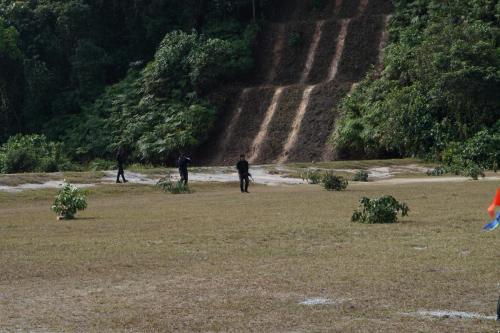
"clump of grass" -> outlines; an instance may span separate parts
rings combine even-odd
[[[368,176],[369,176],[367,171],[365,170],[358,170],[355,174],[353,178],[353,181],[357,181],[366,182],[368,181]]]
[[[320,171],[316,169],[306,169],[306,170],[300,173],[300,178],[301,176],[302,180],[306,181],[310,184],[317,184],[321,183],[323,177]]]
[[[188,185],[179,180],[180,181],[173,181],[170,174],[167,174],[167,175],[159,180],[155,186],[160,189],[166,192],[173,194],[187,194],[191,193],[191,190],[190,190]]]
[[[351,220],[354,222],[358,222],[367,224],[382,223],[397,223],[397,215],[399,211],[403,217],[408,215],[409,209],[407,205],[398,201],[393,197],[389,195],[386,195],[381,197],[372,199],[364,197],[360,200],[360,206],[358,210],[353,213]]]
[[[335,190],[336,191],[341,191],[346,189],[348,185],[348,182],[344,177],[335,175],[333,172],[329,171],[323,175],[322,179],[322,183],[324,188],[329,191]]]
[[[437,167],[433,169],[428,169],[426,173],[428,177],[429,176],[441,176],[447,173],[447,172],[446,168],[442,167]]]

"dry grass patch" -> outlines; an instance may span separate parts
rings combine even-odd
[[[282,331],[395,332],[493,332],[498,328],[494,321],[419,318],[402,314],[422,309],[429,310],[449,309],[493,315],[499,291],[497,287],[499,273],[498,232],[481,233],[487,207],[496,186],[493,182],[472,182],[445,184],[379,185],[354,184],[344,192],[327,192],[316,186],[251,187],[251,194],[240,194],[237,184],[191,184],[196,193],[188,195],[167,195],[147,186],[108,186],[89,189],[89,207],[72,222],[57,222],[49,209],[55,190],[34,191],[0,195],[0,330],[20,329],[58,331],[245,331],[268,332]],[[410,206],[410,216],[393,225],[362,225],[349,222],[361,196],[374,197],[389,193]],[[306,306],[298,303],[312,297],[324,297],[336,302],[330,305]]]

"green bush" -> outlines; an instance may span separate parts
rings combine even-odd
[[[302,180],[306,181],[310,184],[317,184],[321,183],[322,179],[322,174],[319,170],[315,169],[306,169],[300,173],[300,178],[301,176]]]
[[[387,195],[379,198],[371,199],[364,196],[360,201],[360,208],[354,212],[351,219],[353,222],[357,222],[369,224],[378,223],[397,223],[397,215],[399,211],[403,217],[408,215],[409,209],[405,203],[400,203],[394,197]]]
[[[448,170],[453,173],[462,175],[476,179],[480,176],[484,176],[484,170],[487,169],[497,171],[500,160],[500,129],[500,120],[494,129],[488,130],[483,130],[477,133],[472,137],[463,143],[454,142],[448,145],[442,156],[443,162]]]
[[[173,181],[170,174],[169,174],[159,180],[155,186],[160,189],[166,192],[173,194],[187,194],[191,193],[191,191],[187,185],[180,181]]]
[[[447,173],[447,169],[443,167],[435,167],[437,168],[429,169],[426,172],[427,176],[441,176]]]
[[[336,175],[332,172],[328,171],[323,175],[322,180],[323,186],[326,190],[330,191],[334,190],[337,191],[341,191],[346,189],[348,185],[348,181],[344,178],[342,176],[338,176]]]
[[[57,214],[59,219],[73,219],[76,213],[87,208],[87,202],[85,192],[73,185],[65,181],[63,185],[63,188],[58,191],[51,209]]]
[[[0,147],[0,173],[6,173],[29,172],[52,172],[71,169],[71,165],[70,161],[62,152],[61,144],[48,141],[46,137],[42,135],[23,135],[19,134],[12,137]]]
[[[369,176],[367,171],[363,170],[358,170],[355,174],[353,178],[353,181],[367,182]]]
[[[88,169],[92,171],[96,171],[111,170],[115,168],[116,168],[116,161],[107,160],[98,158],[90,162],[88,166]]]

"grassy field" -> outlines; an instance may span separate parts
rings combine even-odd
[[[188,195],[166,195],[148,186],[130,185],[99,186],[89,190],[89,208],[74,221],[58,222],[49,208],[56,190],[42,190],[0,195],[0,331],[76,332],[198,332],[239,331],[270,332],[497,332],[499,325],[494,320],[434,319],[408,315],[419,310],[459,310],[494,315],[499,293],[500,272],[499,231],[483,234],[480,229],[487,219],[486,210],[498,183],[468,181],[463,183],[394,185],[352,184],[346,192],[327,192],[316,186],[253,186],[250,194],[240,194],[236,184],[193,184],[195,193]],[[390,193],[410,206],[410,215],[394,225],[363,225],[351,223],[350,217],[361,196],[377,196]],[[299,303],[314,296],[330,299],[333,304],[309,306]]]

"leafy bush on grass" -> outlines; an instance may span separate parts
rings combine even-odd
[[[12,137],[0,147],[0,173],[6,173],[29,172],[53,172],[71,169],[71,164],[68,158],[63,154],[61,144],[48,141],[44,135],[23,135],[19,134]]]
[[[55,200],[51,208],[58,216],[59,219],[73,219],[76,213],[87,208],[87,202],[85,192],[73,185],[65,181],[63,185],[63,188],[59,190],[55,198]]]
[[[337,191],[341,191],[346,189],[348,185],[348,182],[344,177],[335,175],[333,172],[328,171],[323,175],[322,180],[323,185],[326,190],[330,191],[334,190]]]
[[[187,185],[180,181],[173,181],[169,173],[167,175],[159,180],[155,186],[160,189],[166,192],[173,194],[187,194],[191,193],[191,191]]]
[[[301,176],[302,180],[306,181],[310,184],[317,184],[321,183],[322,179],[322,175],[320,171],[316,169],[306,169],[306,170],[300,173],[300,178]]]
[[[353,181],[357,181],[366,182],[368,181],[368,176],[369,176],[367,171],[363,170],[360,170],[356,172],[353,178]]]
[[[380,223],[397,223],[397,213],[400,212],[403,217],[408,215],[409,209],[405,203],[400,203],[394,197],[387,195],[379,198],[371,199],[364,196],[360,201],[360,209],[354,212],[351,218],[353,222],[357,222],[369,224]]]

